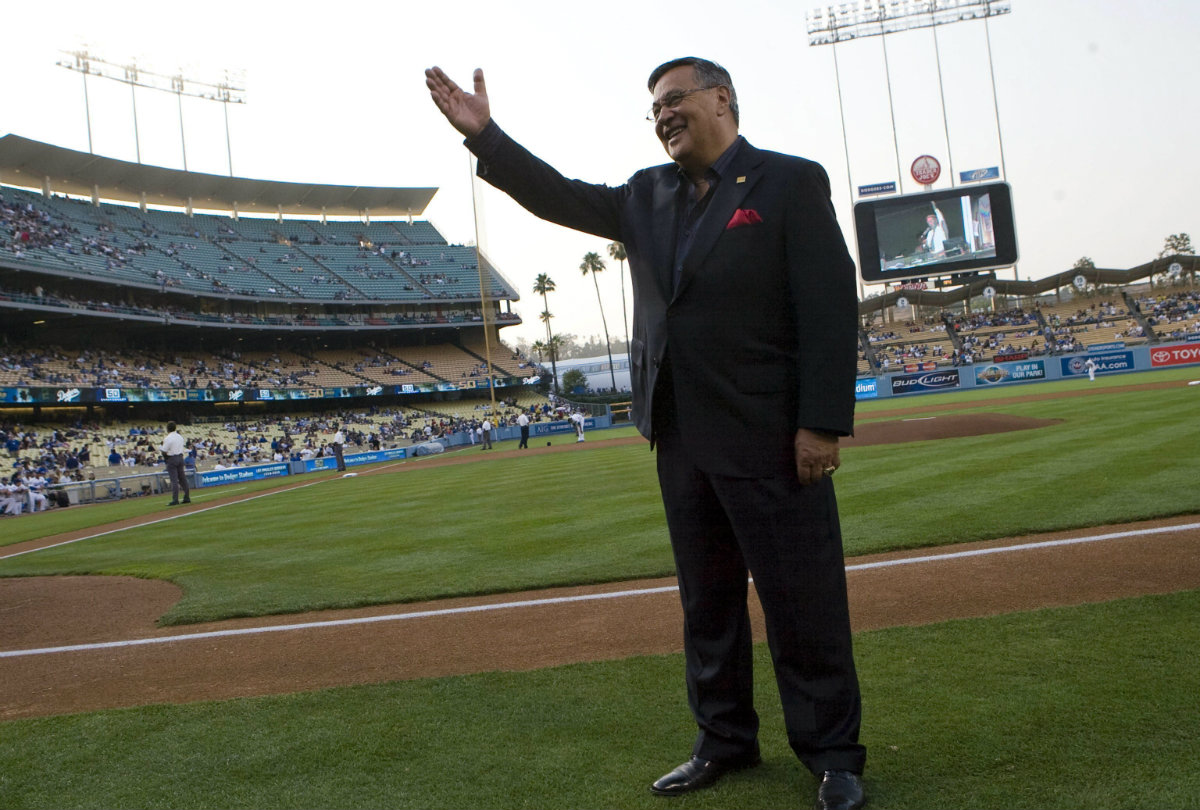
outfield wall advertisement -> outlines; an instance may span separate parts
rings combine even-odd
[[[893,396],[915,393],[950,390],[960,387],[960,377],[959,368],[950,369],[919,374],[904,374],[893,376],[891,380],[891,391]]]
[[[289,474],[289,465],[285,462],[267,464],[208,471],[197,473],[198,483],[201,487],[267,479],[285,476]]]
[[[1060,359],[1062,376],[1065,377],[1089,374],[1088,364],[1090,360],[1094,364],[1096,374],[1108,374],[1134,370],[1134,360],[1132,351],[1123,351],[1099,354],[1091,354]]]
[[[1034,361],[993,363],[985,366],[979,365],[974,367],[975,385],[980,386],[1000,385],[1009,383],[1042,380],[1046,379],[1046,365],[1044,360],[1032,360]]]
[[[1185,345],[1162,347],[1155,347],[1150,350],[1151,365],[1156,368],[1168,366],[1200,363],[1200,342]]]

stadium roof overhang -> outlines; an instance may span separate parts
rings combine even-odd
[[[327,185],[270,181],[196,173],[138,164],[76,151],[8,134],[0,138],[0,182],[57,193],[142,205],[166,206],[175,208],[301,216],[345,216],[404,217],[421,215],[438,189],[434,188],[399,188]]]

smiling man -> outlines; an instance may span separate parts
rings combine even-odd
[[[651,122],[672,163],[639,171],[618,188],[570,180],[514,142],[493,122],[482,71],[474,71],[474,93],[467,93],[436,67],[425,72],[432,99],[479,159],[479,175],[541,218],[625,244],[634,285],[635,321],[630,350],[635,422],[657,451],[658,474],[683,603],[687,694],[699,731],[689,760],[652,783],[652,792],[669,797],[708,787],[730,772],[759,764],[758,717],[753,706],[752,641],[747,601],[749,573],[762,606],[790,746],[818,780],[818,808],[858,808],[865,802],[861,779],[866,750],[859,744],[860,696],[852,652],[841,538],[831,476],[839,466],[838,437],[852,432],[857,335],[854,269],[832,209],[828,177],[818,163],[756,148],[739,135],[738,99],[728,72],[711,61],[687,56],[661,65],[650,74]]]

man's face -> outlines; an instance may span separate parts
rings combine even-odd
[[[728,88],[718,87],[694,92],[701,86],[691,66],[685,65],[673,69],[664,74],[655,85],[653,93],[654,103],[663,107],[655,122],[655,132],[670,158],[686,170],[702,170],[711,165],[721,154],[731,140],[728,136],[731,124]],[[687,94],[671,107],[663,103],[679,98],[680,94]]]

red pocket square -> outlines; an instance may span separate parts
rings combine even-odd
[[[756,210],[752,209],[737,209],[727,224],[725,229],[727,230],[743,226],[762,222],[763,220]]]

